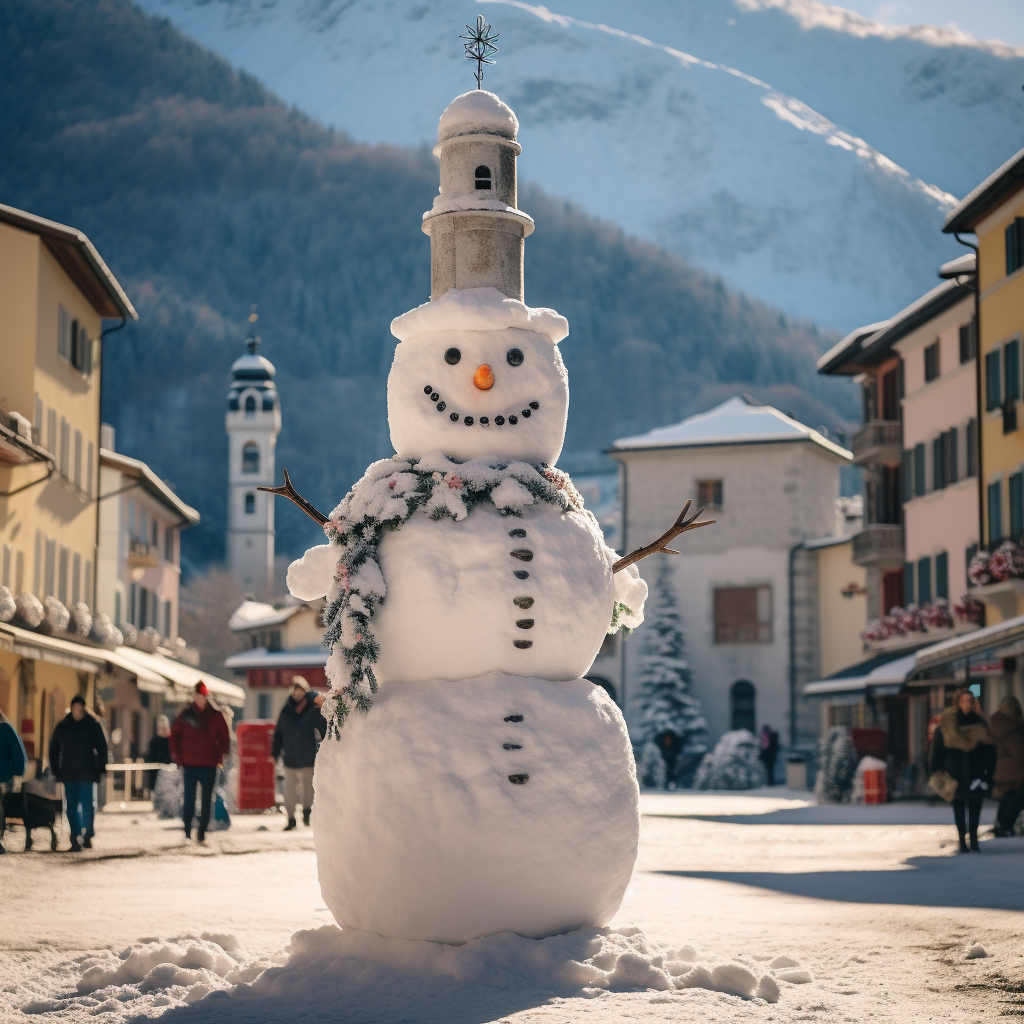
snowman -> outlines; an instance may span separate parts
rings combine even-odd
[[[558,346],[568,333],[568,322],[553,310],[528,307],[523,301],[523,248],[534,221],[516,207],[517,119],[495,94],[478,89],[455,98],[439,121],[440,191],[422,225],[431,240],[432,300],[395,319],[390,327],[398,341],[388,382],[388,416],[395,457],[375,463],[325,521],[287,485],[278,489],[323,522],[330,543],[312,548],[288,570],[288,589],[302,601],[325,598],[330,694],[323,708],[331,730],[316,759],[313,821],[321,894],[339,925],[395,937],[457,943],[506,930],[537,938],[609,922],[619,906],[636,858],[639,824],[637,779],[625,721],[606,691],[584,678],[607,633],[640,624],[647,589],[634,564],[620,565],[566,474],[554,468],[564,442],[569,384]],[[664,538],[621,562],[633,562],[691,525],[681,518]]]

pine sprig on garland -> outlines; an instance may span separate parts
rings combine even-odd
[[[342,689],[333,688],[323,707],[331,737],[337,737],[351,710],[367,712],[379,687],[372,667],[379,659],[380,647],[370,627],[373,614],[384,601],[386,588],[377,559],[377,549],[388,531],[397,530],[420,509],[432,519],[450,518],[460,522],[479,506],[489,503],[502,515],[520,517],[524,509],[542,502],[593,518],[567,474],[553,467],[520,462],[494,463],[479,459],[460,464],[440,454],[417,460],[395,457],[374,463],[332,513],[324,528],[329,541],[339,549],[337,567],[322,619],[326,628],[323,644],[331,650],[334,674],[346,671],[349,681]],[[617,631],[621,615],[631,611],[616,602],[608,632]]]

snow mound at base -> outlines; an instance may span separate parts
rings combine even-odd
[[[402,1019],[453,1024],[500,1016],[565,998],[603,998],[614,992],[641,992],[660,1002],[702,989],[766,1004],[780,999],[780,981],[797,982],[799,963],[781,956],[768,968],[751,961],[701,962],[694,947],[664,948],[646,937],[638,927],[590,928],[535,941],[506,932],[456,946],[418,940],[398,939],[330,926],[295,933],[287,953],[273,960],[248,959],[233,936],[207,933],[168,940],[144,939],[118,954],[105,950],[59,965],[25,992],[19,1009],[28,1016],[60,1011],[62,1020],[87,1020],[99,1014],[108,1022],[135,1020],[178,1008],[175,1018],[194,1024],[227,1024],[257,1020],[265,1024],[291,1024],[307,1015],[332,1019],[389,1022]]]

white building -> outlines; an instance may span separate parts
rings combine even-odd
[[[107,614],[115,625],[132,624],[139,631],[151,625],[167,643],[177,638],[180,573],[180,530],[199,523],[199,514],[176,495],[145,463],[114,451],[114,428],[104,423],[101,435],[99,524],[100,540],[98,549],[96,611]]]
[[[840,467],[849,463],[851,453],[775,409],[738,396],[705,413],[643,435],[617,440],[609,453],[621,463],[622,552],[653,541],[672,524],[686,500],[693,499],[693,509],[705,504],[716,525],[687,533],[678,539],[679,556],[652,556],[672,559],[676,594],[694,677],[694,695],[702,701],[713,740],[729,729],[772,726],[785,744],[806,745],[818,739],[818,710],[799,697],[801,684],[816,677],[821,658],[817,558],[807,542],[836,534]],[[633,638],[618,643],[620,700],[628,711],[643,641],[643,626]],[[604,655],[594,665],[597,673],[612,659]]]
[[[272,496],[258,490],[260,485],[274,486],[276,440],[281,428],[280,404],[274,380],[275,368],[267,359],[256,354],[261,339],[252,333],[247,341],[249,352],[235,361],[232,367],[232,380],[228,395],[228,409],[225,422],[229,440],[229,475],[227,557],[227,569],[243,587],[258,597],[268,597],[273,586],[274,552],[274,506]]]
[[[233,631],[248,638],[248,648],[228,658],[225,664],[245,691],[244,718],[275,720],[289,696],[292,677],[299,674],[317,691],[326,693],[329,687],[325,672],[328,650],[322,645],[323,627],[322,619],[323,601],[306,603],[290,598],[277,607],[247,598],[232,614],[228,625]]]

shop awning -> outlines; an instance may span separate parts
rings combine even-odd
[[[803,688],[803,695],[810,698],[827,699],[863,697],[869,692],[875,696],[894,696],[900,693],[906,680],[914,671],[919,652],[906,653],[900,652],[890,652],[851,666],[825,679],[808,683]]]
[[[958,666],[966,669],[969,661],[999,658],[1024,654],[1024,616],[1019,616],[940,642],[917,652],[917,662],[914,675],[918,678],[943,674],[950,675]]]
[[[145,671],[159,675],[170,685],[171,693],[169,698],[179,702],[191,700],[195,684],[203,680],[214,696],[234,707],[243,707],[245,702],[245,690],[241,687],[203,671],[172,659],[125,647],[117,647],[115,653]],[[165,686],[164,693],[168,694]]]
[[[224,664],[226,668],[239,670],[246,669],[275,669],[317,667],[325,666],[330,652],[321,645],[312,646],[272,652],[262,647],[241,652],[227,658]]]
[[[39,633],[6,623],[0,623],[0,648],[28,659],[44,661],[84,672],[94,672],[103,671],[107,658],[107,651],[68,640]]]

